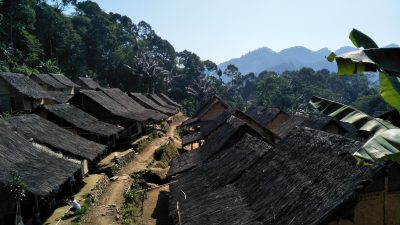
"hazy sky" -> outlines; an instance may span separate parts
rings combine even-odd
[[[209,59],[217,63],[242,55],[257,48],[265,46],[277,51],[290,47],[300,45],[316,50],[325,47],[334,50],[342,46],[352,45],[347,35],[353,27],[358,29],[372,37],[380,45],[386,45],[392,43],[400,43],[400,0],[261,0],[95,0],[106,12],[116,12],[128,16],[136,23],[143,20],[150,24],[157,34],[166,39],[174,46],[176,51],[188,50],[194,52],[204,60]]]

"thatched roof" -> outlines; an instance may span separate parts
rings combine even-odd
[[[55,105],[43,105],[42,109],[61,119],[66,121],[76,127],[87,132],[97,134],[101,136],[110,137],[108,136],[116,135],[121,132],[124,128],[109,124],[101,121],[71,104],[57,104]]]
[[[80,164],[67,160],[42,152],[37,149],[22,135],[14,131],[14,129],[11,124],[3,120],[0,120],[0,156],[0,164],[2,168],[0,171],[0,183],[7,185],[9,181],[11,172],[16,172],[27,186],[27,190],[39,196],[44,196],[51,192],[54,188],[63,184],[71,176],[80,169]]]
[[[200,125],[200,130],[194,133],[187,136],[182,137],[182,147],[192,143],[200,140],[205,139],[214,131],[224,123],[228,119],[233,115],[241,120],[264,137],[267,141],[271,143],[275,143],[279,142],[280,138],[276,134],[264,127],[252,118],[245,114],[239,110],[235,110],[227,109],[220,115],[213,120]]]
[[[79,88],[81,87],[77,84],[73,82],[68,78],[65,76],[61,74],[51,74],[51,76],[61,83],[65,85],[65,86]]]
[[[85,77],[78,77],[77,83],[81,86],[82,89],[89,89],[94,90],[100,88],[98,89],[104,88],[91,78]]]
[[[81,90],[71,98],[69,102],[73,103],[74,105],[74,101],[80,101],[80,98],[85,97],[90,99],[91,100],[101,108],[107,111],[111,114],[118,117],[139,122],[143,122],[149,119],[148,115],[144,113],[140,112],[132,112],[128,110],[125,106],[119,103],[107,95],[102,91],[86,90]]]
[[[126,108],[131,112],[139,113],[147,116],[146,120],[151,120],[158,121],[164,119],[166,119],[168,116],[159,112],[154,110],[148,109],[144,107],[138,103],[133,99],[119,89],[117,88],[110,88],[106,89],[101,89],[104,93],[122,105]]]
[[[147,96],[153,100],[153,101],[162,106],[170,109],[175,111],[176,113],[177,111],[177,107],[173,105],[168,103],[156,94],[150,94]]]
[[[32,75],[34,76],[39,80],[47,85],[56,89],[66,89],[67,87],[67,86],[61,83],[50,75],[51,74],[40,74],[36,75]]]
[[[361,143],[341,136],[307,128],[296,127],[280,144],[273,148],[257,138],[246,135],[225,147],[207,161],[203,161],[202,165],[184,173],[170,186],[170,214],[177,222],[176,202],[179,202],[180,215],[182,224],[261,224],[281,225],[292,224],[327,224],[329,219],[336,217],[338,212],[354,200],[360,192],[373,178],[382,167],[378,165],[373,167],[357,167],[352,154],[360,147]],[[187,196],[185,201],[183,193]]]
[[[284,138],[297,126],[299,126],[305,119],[305,117],[298,115],[293,115],[276,129],[274,131],[279,137]]]
[[[224,100],[219,97],[215,95],[207,101],[196,113],[196,114],[189,119],[184,122],[183,122],[181,126],[187,126],[196,124],[200,118],[214,107],[215,105],[219,103],[226,107],[226,109],[229,109],[230,107]]]
[[[22,94],[35,99],[39,99],[44,98],[54,100],[56,100],[51,96],[41,87],[35,82],[26,76],[22,74],[11,73],[5,72],[0,72],[0,78],[1,78],[10,85]]]
[[[140,93],[134,93],[132,92],[128,94],[135,100],[135,101],[139,103],[143,106],[149,109],[155,110],[168,115],[172,115],[176,113],[176,111],[159,105],[152,100],[148,98],[144,95]]]
[[[96,143],[74,134],[60,127],[55,124],[40,117],[34,114],[28,114],[20,116],[8,118],[7,121],[13,125],[17,131],[23,134],[28,140],[31,139],[35,142],[42,144],[60,152],[78,159],[84,159],[93,160],[102,154],[107,150],[107,146]]]
[[[182,105],[176,102],[170,98],[165,94],[164,93],[160,93],[157,95],[166,101],[166,102],[172,105],[177,107],[181,107]]]
[[[339,121],[332,117],[320,114],[309,114],[299,113],[292,116],[286,121],[278,128],[273,131],[280,137],[283,138],[293,129],[297,126],[306,127],[318,130],[323,130],[329,125],[333,125],[340,129],[344,134],[348,133],[355,134],[357,130],[353,125]]]
[[[173,159],[171,163],[170,171],[168,172],[168,176],[172,176],[181,172],[197,166],[202,161],[206,161],[219,151],[226,143],[236,140],[238,136],[244,135],[242,133],[249,132],[255,136],[259,137],[271,145],[275,145],[279,138],[271,132],[267,130],[256,122],[251,122],[251,119],[245,118],[242,115],[244,114],[237,110],[235,115],[230,115],[228,119],[224,120],[222,124],[213,130],[206,139],[204,145],[198,149],[181,155]],[[186,154],[191,154],[196,155],[188,158]],[[201,156],[197,156],[196,154],[201,154]]]
[[[252,106],[254,107],[250,107],[245,113],[256,121],[260,124],[264,126],[265,126],[272,120],[280,113],[286,113],[282,111],[278,108],[267,107],[263,106]]]
[[[56,101],[60,103],[64,103],[68,102],[68,101],[71,97],[72,96],[68,94],[60,91],[47,91],[48,94],[53,97]]]

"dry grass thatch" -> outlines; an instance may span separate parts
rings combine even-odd
[[[45,90],[32,80],[28,77],[22,74],[11,73],[7,72],[0,72],[0,78],[4,79],[4,80],[18,91],[23,94],[29,97],[36,99],[46,98],[47,99],[55,100],[53,97],[48,94]]]
[[[178,107],[177,107],[173,105],[168,103],[163,99],[156,94],[150,94],[147,96],[153,100],[153,101],[162,106],[168,108],[177,112],[178,111]]]
[[[60,91],[48,91],[47,93],[51,96],[59,103],[64,103],[68,102],[68,101],[71,97],[71,95],[65,93]]]
[[[280,138],[274,133],[261,125],[252,118],[238,110],[234,110],[228,109],[223,112],[223,113],[213,120],[201,123],[199,123],[200,127],[200,131],[194,133],[189,135],[182,138],[182,147],[192,143],[199,141],[203,139],[207,139],[208,136],[219,127],[228,119],[232,116],[232,115],[241,120],[263,137],[267,141],[274,144],[279,142]]]
[[[182,174],[177,178],[176,183],[171,184],[170,203],[170,214],[177,222],[176,202],[179,202],[181,224],[269,224],[273,225],[294,224],[327,224],[330,218],[338,216],[338,212],[356,199],[361,190],[368,185],[383,167],[378,165],[369,168],[356,166],[352,154],[360,147],[361,143],[344,137],[308,128],[296,127],[288,135],[285,140],[273,148],[260,139],[246,134],[233,140],[229,145],[222,146],[220,150],[215,153],[200,165]],[[203,154],[200,149],[201,159]]]
[[[132,97],[132,98],[143,106],[149,109],[155,110],[167,115],[172,115],[176,114],[176,111],[162,106],[158,104],[152,100],[148,98],[144,95],[140,93],[134,93],[132,92],[128,94]]]
[[[117,88],[110,88],[106,89],[102,89],[103,92],[111,98],[118,102],[124,106],[131,112],[146,115],[146,120],[150,120],[159,121],[163,119],[166,119],[168,116],[159,112],[154,110],[148,109],[144,107],[138,103],[133,99],[119,89]]]
[[[66,89],[67,87],[67,86],[63,84],[54,78],[49,74],[40,74],[36,75],[33,75],[42,82],[51,87],[57,89]]]
[[[60,151],[67,155],[80,159],[84,159],[93,160],[102,154],[107,150],[107,146],[96,143],[74,134],[60,127],[55,124],[40,117],[34,114],[28,114],[20,116],[7,118],[7,121],[14,126],[17,131],[24,135],[27,139],[47,146],[55,150]]]
[[[260,124],[264,126],[265,126],[272,120],[280,113],[285,113],[278,108],[274,108],[262,106],[252,106],[254,107],[250,107],[245,113],[256,121]]]
[[[132,112],[128,110],[125,106],[111,98],[102,91],[86,90],[80,90],[75,96],[71,98],[69,102],[70,102],[78,107],[86,107],[83,105],[78,106],[78,105],[74,103],[80,103],[81,98],[87,98],[91,100],[95,104],[99,107],[96,108],[99,110],[105,110],[109,112],[109,114],[125,119],[132,120],[138,122],[143,122],[149,119],[145,113],[141,112]],[[108,113],[106,113],[100,113],[104,115]]]
[[[103,122],[94,117],[78,108],[70,104],[59,104],[55,105],[46,105],[41,108],[61,119],[66,121],[71,124],[80,129],[92,133],[97,134],[101,136],[108,137],[115,135],[123,131],[123,128]]]
[[[37,150],[24,136],[14,131],[13,126],[4,120],[0,120],[0,156],[0,164],[2,168],[0,171],[0,183],[7,186],[11,172],[16,172],[27,186],[27,190],[39,196],[45,196],[56,187],[62,185],[71,176],[80,169],[80,164],[75,163],[61,158],[55,157]]]
[[[77,81],[79,85],[80,85],[82,89],[89,89],[93,90],[98,89],[104,88],[100,86],[102,85],[100,85],[95,81],[91,78],[83,77],[79,77]]]
[[[168,103],[174,106],[179,108],[179,107],[183,106],[181,105],[167,96],[167,95],[163,93],[160,93],[157,95]]]
[[[172,160],[170,170],[168,173],[168,177],[170,177],[196,167],[202,163],[208,160],[220,151],[223,146],[228,144],[235,140],[246,132],[258,137],[268,143],[272,146],[276,144],[276,136],[272,132],[263,130],[266,128],[260,129],[261,125],[251,123],[245,120],[247,119],[238,118],[242,115],[238,113],[238,116],[232,115],[218,127],[212,131],[205,141],[204,145],[198,149],[181,155],[177,157]]]
[[[73,82],[68,78],[65,76],[61,74],[50,74],[52,77],[64,85],[70,87],[80,88],[81,87],[77,84]]]

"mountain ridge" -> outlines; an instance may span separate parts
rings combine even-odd
[[[233,64],[238,67],[239,71],[243,74],[253,72],[257,74],[265,70],[275,71],[276,73],[281,73],[287,70],[296,70],[305,67],[309,67],[315,70],[327,69],[330,71],[337,71],[336,65],[327,61],[325,57],[329,55],[332,51],[325,47],[315,51],[309,49],[303,46],[294,46],[277,52],[267,47],[261,47],[245,54],[240,57],[231,59],[218,65],[222,72],[229,64]],[[349,51],[356,50],[356,48],[348,46],[344,46],[333,52],[339,55]],[[390,44],[384,47],[400,47],[396,44]]]

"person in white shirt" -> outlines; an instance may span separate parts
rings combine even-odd
[[[71,204],[72,206],[70,210],[74,212],[76,212],[76,211],[81,209],[81,207],[77,200],[73,199],[75,198],[73,197],[70,198]]]

